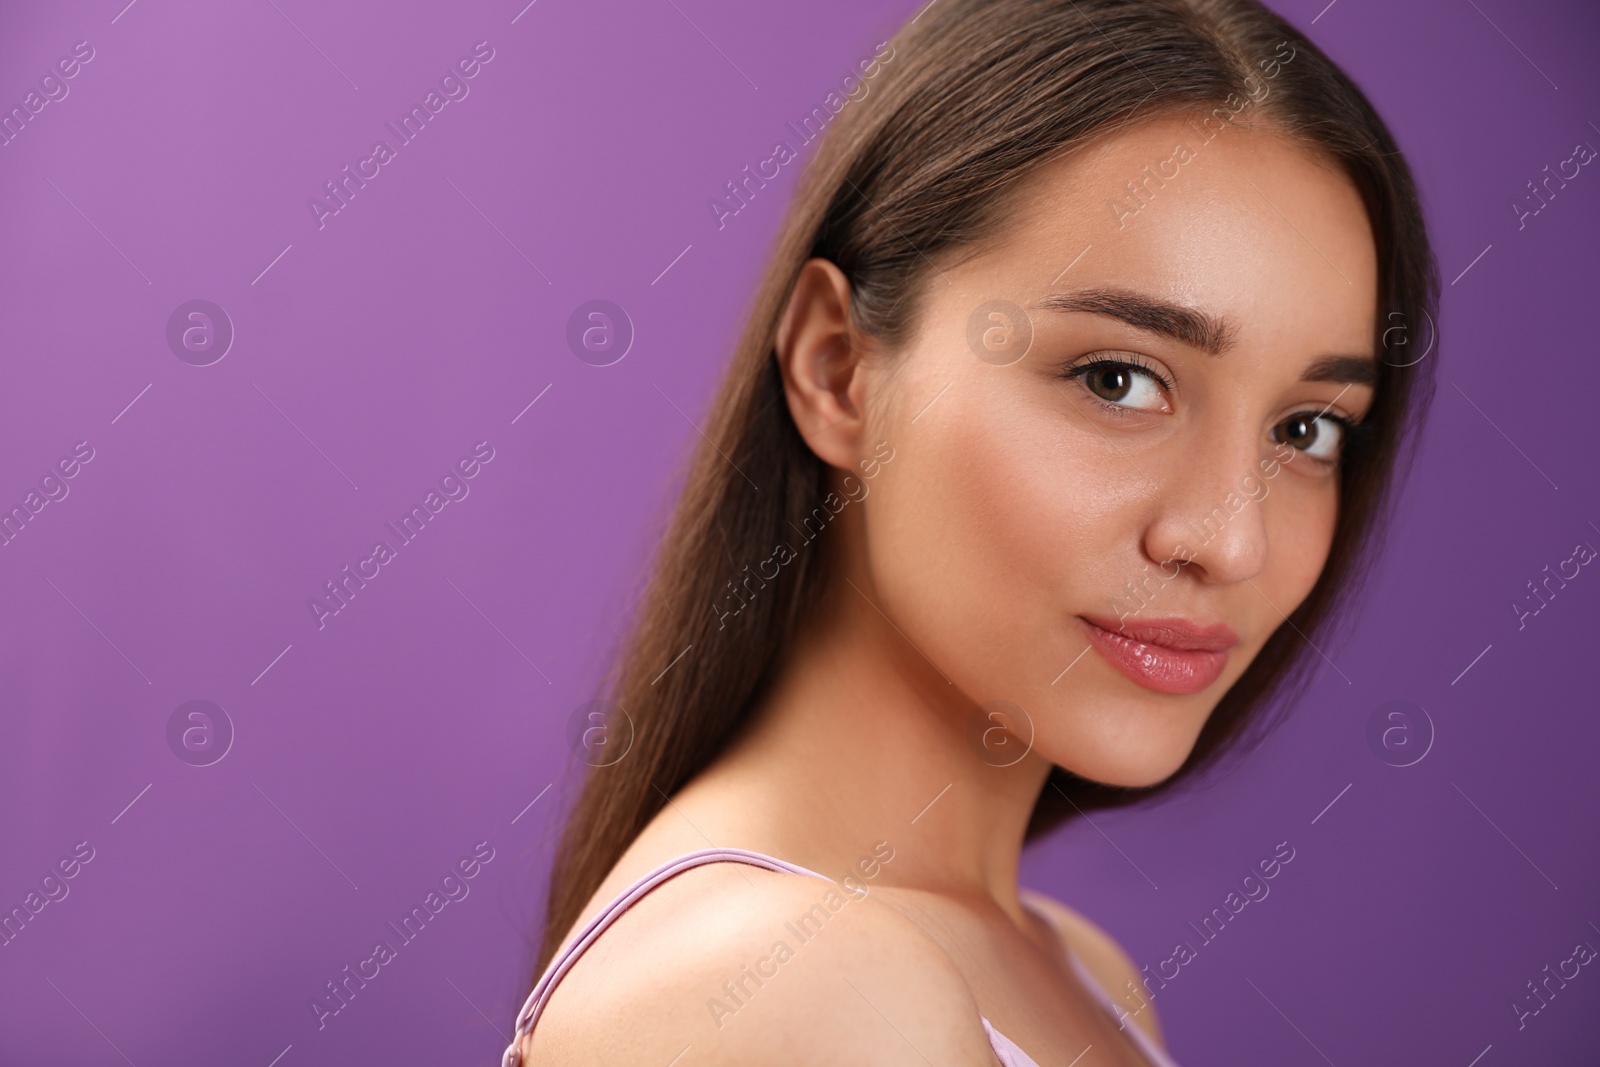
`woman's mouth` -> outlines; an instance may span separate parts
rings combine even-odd
[[[1115,620],[1096,616],[1078,616],[1093,647],[1123,674],[1141,686],[1162,693],[1184,695],[1200,692],[1214,683],[1228,664],[1228,649],[1239,642],[1236,634],[1224,622],[1204,627],[1182,618],[1151,619],[1119,626]]]

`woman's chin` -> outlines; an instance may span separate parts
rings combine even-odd
[[[1053,762],[1081,778],[1110,786],[1129,788],[1142,788],[1159,784],[1178,771],[1191,752],[1194,739],[1188,736],[1180,738],[1164,738],[1135,745],[1126,737],[1110,740],[1099,746],[1078,746],[1075,752],[1064,752]]]

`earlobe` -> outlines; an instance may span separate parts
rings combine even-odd
[[[837,266],[826,260],[813,258],[804,264],[794,285],[776,337],[775,352],[790,413],[803,438],[819,457],[835,467],[853,468],[863,430],[861,356],[863,346],[851,327],[849,282]]]

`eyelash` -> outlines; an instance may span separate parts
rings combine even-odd
[[[1137,370],[1159,382],[1169,394],[1174,387],[1173,381],[1163,374],[1155,367],[1140,361],[1141,357],[1131,353],[1124,358],[1114,359],[1100,357],[1070,367],[1063,373],[1063,377],[1069,380],[1078,380],[1092,371],[1111,368],[1121,369],[1125,368]],[[1132,410],[1120,405],[1114,405],[1094,395],[1091,390],[1090,397],[1103,406],[1117,409],[1116,414],[1126,416]]]
[[[1326,459],[1305,453],[1306,458],[1325,468],[1333,468],[1352,451],[1366,447],[1375,438],[1376,428],[1368,424],[1355,422],[1346,417],[1330,413],[1306,409],[1288,414],[1283,421],[1303,416],[1313,419],[1324,419],[1337,423],[1341,431],[1340,453],[1333,459]],[[1145,363],[1134,353],[1117,359],[1098,357],[1066,368],[1061,374],[1062,379],[1080,382],[1087,374],[1100,369],[1129,369],[1146,375],[1160,383],[1163,389],[1170,393],[1175,383],[1156,368]],[[1106,401],[1083,385],[1084,390],[1095,405],[1114,417],[1124,418],[1136,413],[1136,409]]]

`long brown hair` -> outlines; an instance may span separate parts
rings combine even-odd
[[[828,580],[829,554],[803,551],[729,621],[718,616],[729,580],[785,542],[828,491],[826,466],[806,445],[790,417],[773,350],[778,323],[801,265],[811,256],[831,260],[851,282],[853,326],[891,350],[915,320],[919,284],[939,254],[989,239],[1003,226],[1010,191],[1038,167],[1093,139],[1157,114],[1232,113],[1249,97],[1265,121],[1339,164],[1362,194],[1379,255],[1379,352],[1416,352],[1431,323],[1439,286],[1413,181],[1387,128],[1349,77],[1282,20],[1251,0],[936,0],[896,35],[865,96],[849,101],[827,127],[793,200],[697,449],[632,628],[603,685],[634,725],[632,748],[619,762],[590,769],[565,825],[552,867],[537,977],[619,857],[671,795],[716,758],[762,696],[782,651],[794,641]],[[1433,360],[1381,358],[1367,438],[1344,455],[1336,533],[1319,582],[1215,707],[1184,766],[1161,784],[1133,789],[1100,785],[1053,767],[1026,829],[1030,841],[1079,811],[1123,805],[1169,791],[1231,750],[1252,745],[1268,727],[1261,712],[1275,696],[1283,708],[1302,690],[1317,641],[1370,564],[1370,550],[1431,393]],[[1395,329],[1411,330],[1412,346],[1401,349]]]

